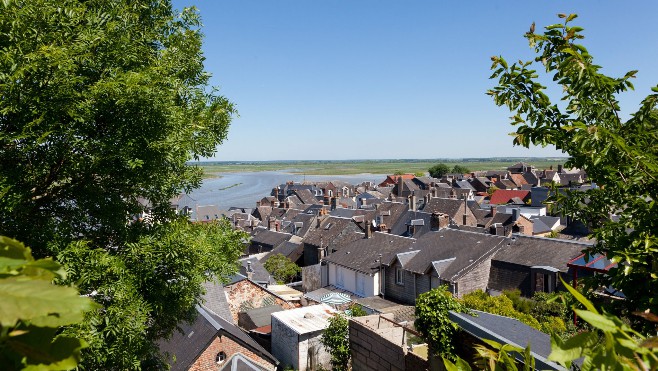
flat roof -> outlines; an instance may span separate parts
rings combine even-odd
[[[272,313],[272,316],[299,335],[323,330],[327,328],[329,324],[328,319],[338,312],[331,307],[325,304],[321,304]]]

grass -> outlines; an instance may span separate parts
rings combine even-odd
[[[547,168],[552,165],[563,164],[567,159],[563,157],[555,157],[553,158],[491,158],[457,159],[423,159],[401,160],[352,160],[334,161],[330,160],[322,161],[272,161],[218,162],[200,162],[194,164],[202,167],[206,178],[216,177],[218,173],[273,171],[286,171],[297,174],[316,175],[351,175],[364,173],[381,174],[393,174],[399,171],[406,173],[427,172],[428,168],[439,163],[444,163],[450,167],[457,165],[466,166],[470,171],[489,170],[502,170],[520,161],[526,162],[540,169]]]

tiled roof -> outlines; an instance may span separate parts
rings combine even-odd
[[[517,197],[525,201],[530,197],[531,192],[526,190],[511,190],[497,189],[492,195],[490,200],[490,204],[507,204],[512,198]]]
[[[464,200],[448,198],[432,198],[425,206],[422,211],[430,214],[433,213],[442,213],[447,214],[451,217],[455,217],[457,215],[463,215],[464,211]]]
[[[430,231],[431,227],[431,214],[426,212],[416,211],[407,210],[397,221],[394,225],[390,227],[391,231],[390,233],[396,235],[408,237],[408,226],[412,220],[423,220],[423,226],[415,226],[414,235],[413,237],[418,237]]]
[[[212,281],[205,281],[202,285],[206,293],[202,297],[202,304],[209,310],[220,317],[224,318],[227,322],[233,323],[233,318],[230,311],[223,284]]]
[[[290,239],[293,235],[288,233],[278,232],[269,230],[269,229],[259,227],[254,230],[253,236],[251,242],[252,245],[258,245],[265,246],[274,247]]]

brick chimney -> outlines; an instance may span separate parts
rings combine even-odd
[[[271,217],[269,217],[268,220],[268,229],[271,230],[275,230],[275,226],[276,222],[275,218]]]
[[[330,205],[331,210],[335,210],[337,207],[337,197],[332,197],[331,200],[331,207]]]
[[[497,206],[493,205],[491,206],[490,207],[490,212],[492,217],[494,217],[497,213]]]
[[[417,206],[416,197],[415,195],[411,195],[409,196],[408,197],[408,202],[409,210],[412,211],[416,211]]]
[[[368,239],[372,237],[372,232],[371,223],[368,219],[365,223],[365,238]]]

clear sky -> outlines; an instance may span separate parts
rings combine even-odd
[[[619,76],[632,69],[639,69],[634,90],[620,97],[624,117],[635,111],[641,101],[658,82],[658,32],[655,27],[658,14],[658,1],[590,1],[526,0],[522,1],[352,0],[173,0],[174,8],[196,5],[202,17],[207,71],[213,74],[211,83],[236,105],[240,116],[232,122],[227,141],[218,148],[215,160],[276,160],[432,158],[559,156],[563,154],[550,148],[520,148],[512,145],[509,111],[495,105],[485,91],[496,83],[489,79],[492,55],[501,55],[509,61],[532,58],[532,52],[523,36],[534,20],[538,32],[549,24],[558,23],[557,13],[577,13],[580,17],[573,23],[586,28],[583,43],[608,75]]]

